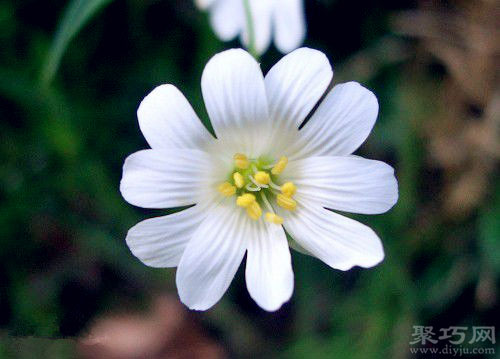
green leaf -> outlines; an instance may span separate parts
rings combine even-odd
[[[41,82],[46,85],[51,82],[58,68],[65,51],[70,42],[89,20],[101,9],[113,1],[111,0],[72,0],[67,7],[59,24],[52,44],[45,62],[42,69],[41,76]]]

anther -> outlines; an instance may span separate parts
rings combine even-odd
[[[277,175],[281,174],[284,170],[288,163],[288,161],[287,157],[284,156],[280,158],[280,159],[274,166],[271,171],[271,172],[273,175]]]
[[[277,202],[278,205],[283,208],[287,210],[292,211],[296,209],[297,203],[295,200],[290,197],[286,196],[282,194],[278,194],[276,198]]]
[[[243,188],[244,184],[245,186],[245,181],[243,176],[241,173],[237,172],[236,171],[233,175],[234,184],[235,184],[237,188]]]
[[[252,203],[256,202],[256,199],[254,195],[249,193],[245,193],[242,195],[238,196],[236,200],[236,204],[241,207],[245,208],[249,207]]]
[[[236,153],[233,158],[234,158],[235,166],[240,169],[246,169],[249,167],[250,163],[246,155],[240,153]]]
[[[232,185],[228,182],[223,182],[225,183],[220,184],[217,189],[223,195],[228,197],[234,195],[236,192],[236,187]]]
[[[269,173],[262,171],[258,171],[254,174],[254,178],[257,183],[262,185],[266,185],[271,181]]]
[[[265,218],[268,222],[280,225],[281,224],[284,222],[283,218],[271,212],[267,212],[265,215]]]
[[[291,182],[287,182],[281,186],[281,190],[282,194],[288,197],[292,197],[296,192],[296,186]]]
[[[254,201],[246,208],[247,214],[250,218],[254,220],[258,220],[262,214],[262,210],[258,202]]]

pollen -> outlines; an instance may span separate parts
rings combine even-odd
[[[281,191],[284,196],[291,197],[296,193],[296,186],[291,182],[287,182],[281,186]]]
[[[246,169],[249,167],[250,163],[246,155],[240,153],[236,153],[233,158],[234,158],[234,162],[236,167],[239,169]]]
[[[236,192],[236,187],[232,185],[228,182],[223,182],[225,183],[220,184],[217,189],[223,195],[228,197],[234,195]]]
[[[239,196],[238,196],[236,200],[236,204],[241,207],[246,208],[248,208],[252,203],[256,202],[256,198],[253,194],[247,193],[244,194]]]
[[[271,179],[269,173],[268,173],[264,171],[259,171],[255,173],[254,177],[256,182],[260,184],[267,185],[270,181]]]
[[[245,181],[243,176],[241,173],[237,172],[236,172],[233,174],[233,178],[235,186],[240,189],[245,185]]]
[[[280,225],[281,224],[283,224],[283,218],[273,213],[269,212],[268,211],[265,215],[265,218],[268,222]]]
[[[294,211],[296,209],[297,203],[293,198],[286,196],[282,194],[278,194],[276,198],[277,202],[278,205],[283,208],[290,211]]]
[[[284,170],[288,163],[288,158],[284,156],[280,158],[280,159],[274,166],[271,171],[271,172],[273,175],[277,175],[281,174]]]
[[[258,220],[262,214],[262,210],[258,202],[254,201],[246,208],[247,215],[252,219],[254,220]]]

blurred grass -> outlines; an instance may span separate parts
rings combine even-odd
[[[64,53],[70,42],[77,34],[80,29],[102,8],[108,4],[113,0],[73,0],[68,3],[67,8],[64,13],[59,24],[46,60],[41,73],[41,81],[44,85],[50,83],[56,73]]]
[[[165,213],[132,208],[119,196],[118,185],[125,156],[147,146],[139,131],[135,115],[139,101],[158,83],[174,83],[186,96],[209,129],[199,84],[204,64],[214,53],[239,43],[221,44],[212,34],[205,15],[197,11],[190,1],[60,1],[44,5],[33,1],[0,3],[0,116],[0,203],[0,324],[5,331],[0,336],[0,357],[30,358],[34,346],[46,351],[48,357],[71,357],[73,342],[27,341],[19,351],[12,336],[72,337],[84,333],[96,318],[122,308],[144,308],[154,293],[175,290],[174,270],[155,270],[144,266],[131,255],[124,241],[126,230],[141,219]],[[451,221],[439,205],[442,188],[440,170],[429,161],[429,149],[423,128],[443,106],[435,94],[442,89],[443,69],[420,63],[413,43],[390,32],[389,19],[396,11],[413,6],[410,1],[395,5],[390,2],[356,4],[343,0],[306,3],[309,33],[306,45],[323,50],[335,65],[336,81],[357,80],[375,91],[382,107],[377,125],[359,154],[389,162],[395,167],[400,187],[400,201],[391,212],[378,216],[355,216],[375,229],[385,243],[386,260],[372,270],[333,271],[311,257],[293,253],[296,286],[293,301],[276,314],[264,313],[248,298],[241,269],[227,295],[211,312],[195,314],[212,337],[222,342],[233,357],[331,358],[407,358],[412,325],[432,325],[438,328],[453,325],[493,325],[498,315],[497,301],[500,266],[499,225],[500,199],[498,182],[491,181],[490,193],[472,214]],[[274,49],[262,57],[262,67],[266,72],[281,56]]]

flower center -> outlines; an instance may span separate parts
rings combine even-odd
[[[294,211],[298,203],[292,198],[296,191],[295,185],[290,181],[279,185],[279,176],[284,170],[288,163],[287,157],[282,157],[277,161],[262,157],[255,159],[250,159],[244,154],[238,153],[234,155],[234,168],[227,181],[222,183],[218,186],[218,190],[222,195],[227,197],[236,196],[236,205],[245,209],[248,216],[257,221],[262,215],[262,208],[264,207],[266,211],[265,218],[268,222],[280,225],[283,223],[283,218],[277,215],[274,211],[268,199],[275,198],[276,203],[285,210]]]

